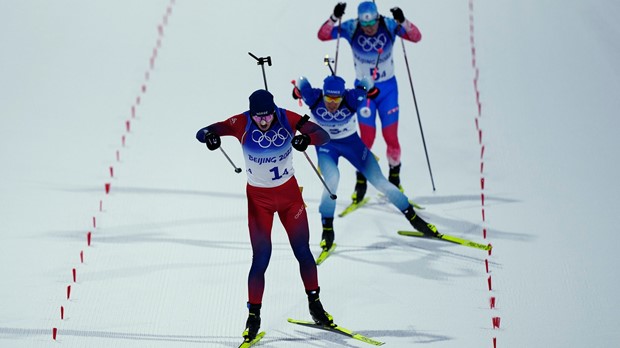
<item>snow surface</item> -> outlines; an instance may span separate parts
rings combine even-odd
[[[336,2],[152,0],[117,1],[0,1],[0,164],[0,347],[183,347],[188,346],[237,347],[246,317],[247,277],[251,256],[246,220],[245,175],[235,173],[220,152],[210,152],[193,138],[197,129],[246,109],[248,94],[263,86],[262,72],[248,53],[272,57],[273,65],[265,67],[269,86],[280,106],[305,113],[290,97],[290,80],[304,74],[317,86],[327,74],[322,57],[335,54],[336,42],[318,42],[316,32]],[[498,347],[610,347],[618,344],[618,235],[614,228],[618,197],[620,54],[617,1],[474,1],[471,13],[468,1],[415,1],[379,1],[380,13],[398,4],[424,34],[420,44],[405,43],[437,190],[432,191],[400,43],[394,48],[401,105],[400,137],[403,150],[403,182],[407,193],[426,208],[421,214],[447,233],[494,245],[493,254],[461,246],[398,236],[395,231],[410,227],[397,210],[377,203],[335,222],[338,252],[319,267],[322,301],[338,323],[396,347],[491,347],[494,336]],[[365,343],[287,323],[286,318],[310,319],[297,266],[280,223],[276,221],[272,236],[274,244],[263,305],[264,347],[366,347]],[[319,200],[322,186],[303,156],[296,154],[296,171],[308,205],[313,250],[318,256],[320,235]],[[482,175],[470,37],[472,19],[482,115],[478,119],[485,148]],[[338,209],[345,207],[353,188],[354,169],[342,162]],[[338,72],[352,82],[353,70],[349,45],[340,42]],[[223,138],[223,147],[235,162],[243,164],[236,139]],[[378,137],[374,150],[386,171],[384,142]],[[354,15],[357,2],[348,3],[345,19]],[[481,192],[485,193],[485,222],[481,215]],[[501,317],[500,329],[492,329],[492,317]],[[92,246],[86,246],[86,233],[92,232]],[[491,296],[496,298],[497,308],[488,308]],[[52,328],[58,328],[57,341],[52,341]],[[104,192],[104,183],[111,183],[110,195]],[[486,288],[491,275],[493,290]],[[156,54],[153,69],[148,61]],[[77,283],[70,276],[75,267]]]

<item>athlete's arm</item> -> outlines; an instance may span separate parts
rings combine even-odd
[[[421,40],[422,36],[420,30],[411,22],[406,18],[403,23],[399,24],[392,18],[385,18],[386,23],[391,32],[401,37],[406,40],[417,43]]]
[[[220,136],[233,136],[240,140],[245,130],[245,127],[247,123],[247,117],[243,114],[238,114],[220,122],[214,123],[210,125],[199,130],[199,135],[202,131],[204,133],[211,132]]]
[[[315,123],[308,120],[308,117],[304,117],[290,110],[286,110],[287,117],[290,124],[294,126],[296,130],[297,129],[303,134],[307,134],[311,140],[311,144],[317,146],[323,145],[330,140],[329,134],[321,127]]]

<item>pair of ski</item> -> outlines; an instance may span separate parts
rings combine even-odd
[[[432,236],[426,235],[421,232],[417,231],[408,231],[400,230],[397,234],[410,237],[416,237],[429,239],[436,240],[441,240],[452,243],[463,245],[469,247],[488,251],[492,249],[492,246],[489,244],[485,245],[469,240],[450,235],[442,234],[438,236]]]
[[[489,244],[486,245],[469,240],[450,235],[442,234],[438,236],[430,236],[426,235],[421,232],[417,231],[412,231],[400,230],[397,234],[410,237],[416,237],[429,239],[436,240],[440,240],[469,247],[482,250],[488,251],[492,249],[492,246]],[[336,247],[336,243],[333,243],[332,247],[328,250],[323,249],[319,255],[316,260],[316,264],[319,265],[321,264],[332,254]]]
[[[441,240],[474,248],[489,251],[493,247],[490,245],[481,244],[473,241],[446,234],[442,234],[439,236],[429,236],[417,231],[406,231],[402,230],[397,233],[404,236],[426,238],[436,240]],[[358,203],[352,203],[341,212],[338,216],[343,217],[363,206],[369,201],[368,196]],[[321,263],[330,255],[332,250],[325,251],[324,249],[317,260],[317,265],[320,264],[319,259],[321,260]],[[424,208],[410,201],[410,202],[415,208],[419,210]],[[381,198],[385,198],[385,196],[381,196]],[[331,248],[335,248],[335,245]]]
[[[385,342],[378,341],[371,338],[335,324],[328,326],[321,325],[311,321],[298,320],[289,318],[288,321],[290,323],[313,328],[327,331],[343,335],[372,345],[379,346],[383,345]],[[258,342],[267,334],[263,331],[258,334],[253,340],[247,340],[242,343],[238,348],[248,348],[252,346]]]
[[[400,230],[397,234],[410,237],[416,237],[429,239],[436,240],[440,240],[469,247],[482,250],[488,251],[492,249],[492,246],[489,244],[483,244],[475,242],[470,240],[457,237],[452,235],[440,234],[440,236],[430,236],[426,235],[421,232],[417,231],[412,231]],[[332,254],[336,247],[336,243],[335,242],[329,250],[322,250],[320,254],[316,260],[316,264],[319,265],[321,264]]]
[[[348,206],[341,212],[337,215],[340,217],[343,217],[349,214],[368,203],[370,199],[370,197],[366,197],[361,201],[357,203],[353,202]],[[410,204],[416,209],[421,210],[425,209],[425,208],[410,200]],[[384,201],[388,199],[385,196],[380,194],[379,197],[380,201]]]
[[[453,236],[447,234],[443,234],[438,237],[425,235],[421,232],[415,231],[397,231],[401,236],[416,237],[439,240],[462,245],[477,249],[486,250],[491,250],[491,245],[480,244],[473,241]],[[358,203],[352,203],[341,212],[338,216],[343,217],[366,205],[370,199],[368,196]],[[319,259],[323,262],[328,257],[332,250],[324,250],[317,260],[317,265],[319,265]],[[425,208],[411,201],[409,201],[413,207],[420,210]],[[385,196],[380,194],[378,199],[385,200]]]

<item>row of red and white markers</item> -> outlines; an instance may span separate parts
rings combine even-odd
[[[479,81],[480,71],[477,64],[476,55],[474,20],[474,0],[469,0],[469,19],[470,39],[472,62],[472,68],[474,72],[473,82],[477,112],[475,119],[475,125],[480,147],[480,188],[482,227],[483,238],[486,240],[488,236],[487,233],[485,207],[485,183],[484,160],[485,144],[483,141],[483,130],[481,126],[481,119],[483,114],[482,109],[482,104],[480,98]],[[489,268],[489,258],[485,258],[485,269],[488,276],[487,281],[488,291],[490,292],[489,305],[490,310],[496,311],[496,298],[493,292],[491,272]],[[491,319],[491,323],[493,330],[499,330],[501,318],[493,312]],[[492,338],[493,347],[497,348],[497,336]],[[487,255],[491,256],[492,253],[490,249]]]
[[[150,79],[150,75],[154,70],[158,52],[161,47],[164,34],[164,30],[172,13],[173,7],[176,3],[176,0],[170,0],[162,19],[161,23],[157,24],[157,40],[152,52],[147,69],[145,73],[143,82],[136,97],[135,101],[130,110],[130,117],[124,123],[125,132],[121,137],[121,147],[125,148],[127,137],[130,133],[132,120],[136,119],[136,114],[141,101],[147,90],[147,85]],[[92,216],[92,229],[86,233],[86,246],[90,248],[93,237],[96,237],[95,231],[97,230],[97,216]],[[77,281],[77,267],[71,269],[71,275],[72,283],[66,287],[66,301],[71,301],[72,289],[72,285],[79,284]],[[65,305],[60,305],[60,320],[64,321],[67,316]],[[104,185],[104,191],[106,196],[110,194],[112,183],[107,181]],[[52,327],[52,336],[53,340],[57,340],[59,333],[58,327]],[[121,152],[119,148],[115,153],[116,164],[121,162]],[[85,253],[83,248],[79,253],[80,264],[84,264]],[[115,178],[114,171],[114,165],[109,165],[109,172],[110,179]],[[98,211],[103,213],[103,199],[99,199],[99,204]]]

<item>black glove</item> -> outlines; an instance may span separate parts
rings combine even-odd
[[[402,24],[405,20],[405,18],[402,10],[399,7],[395,7],[389,10],[393,13],[392,14],[394,19],[400,24]]]
[[[367,98],[371,99],[375,99],[379,94],[380,90],[376,87],[372,87],[367,93]]]
[[[311,140],[309,136],[306,134],[300,134],[295,136],[294,136],[292,140],[292,146],[297,150],[301,152],[305,151],[310,144]]]
[[[205,135],[205,142],[208,149],[212,151],[215,150],[220,147],[221,143],[221,141],[220,136],[212,132],[207,132]]]
[[[341,18],[344,14],[345,13],[346,3],[342,2],[339,2],[335,7],[333,12],[332,19],[332,20],[335,18],[334,22]]]
[[[300,90],[296,87],[294,87],[292,91],[292,95],[293,99],[297,100],[302,98]]]

